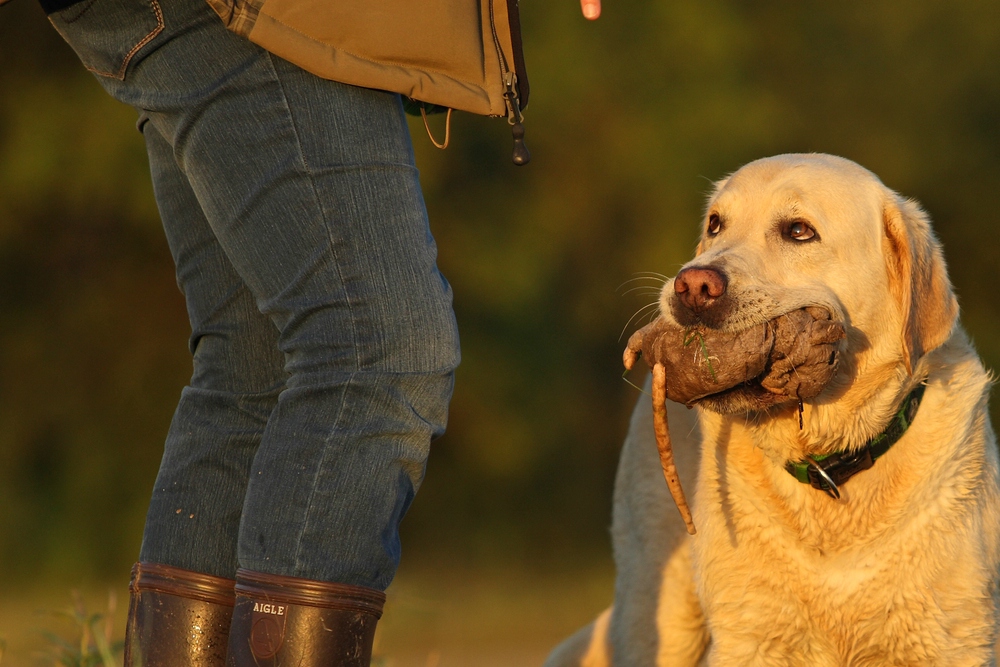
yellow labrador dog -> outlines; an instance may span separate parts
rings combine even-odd
[[[671,402],[669,420],[680,479],[691,495],[696,535],[689,536],[670,498],[660,468],[648,399],[639,400],[621,456],[614,497],[613,540],[617,571],[614,605],[552,652],[546,667],[653,666],[995,666],[1000,625],[1000,474],[996,441],[988,416],[989,377],[957,320],[958,307],[948,279],[940,247],[920,206],[888,189],[871,172],[843,158],[815,154],[778,156],[752,162],[717,184],[707,207],[696,257],[662,290],[660,315],[685,327],[695,322],[738,331],[803,307],[822,306],[847,330],[833,380],[800,410],[798,402],[756,404],[752,385],[703,400],[693,411]]]

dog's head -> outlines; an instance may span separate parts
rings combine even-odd
[[[839,373],[826,391],[843,393],[856,385],[862,394],[886,383],[892,376],[911,376],[920,358],[947,340],[956,322],[958,307],[947,277],[941,249],[920,206],[887,189],[872,173],[847,159],[821,154],[793,154],[763,159],[750,163],[717,184],[708,201],[696,257],[665,285],[660,302],[661,315],[683,327],[701,326],[730,331],[744,330],[803,307],[817,306],[826,309],[848,332]],[[702,405],[719,413],[768,409],[774,402],[751,385],[702,400]]]

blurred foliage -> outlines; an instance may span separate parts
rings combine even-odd
[[[72,636],[68,639],[62,634],[50,630],[42,631],[48,646],[43,658],[45,664],[63,667],[115,667],[121,663],[116,659],[124,650],[124,642],[114,640],[115,634],[113,623],[116,605],[116,597],[113,592],[109,594],[107,613],[89,612],[79,591],[73,591],[73,606],[61,611],[51,612],[54,617],[69,621],[73,627]]]
[[[642,271],[671,275],[693,250],[700,211],[711,182],[754,158],[783,152],[822,151],[850,157],[877,173],[887,185],[922,202],[936,222],[969,329],[989,367],[1000,361],[996,212],[991,205],[1000,167],[1000,9],[984,0],[955,3],[891,0],[862,3],[739,2],[735,0],[607,0],[604,15],[596,24],[582,20],[576,0],[523,1],[522,14],[532,95],[525,123],[534,161],[522,170],[509,165],[510,139],[503,121],[455,115],[451,148],[441,153],[430,146],[418,121],[412,128],[442,269],[454,286],[463,349],[449,431],[434,447],[426,482],[403,527],[406,558],[512,561],[567,568],[607,557],[611,489],[617,453],[636,392],[620,380],[621,335],[633,313],[652,299],[621,287]],[[0,462],[0,579],[10,583],[28,577],[124,576],[138,549],[145,506],[176,397],[189,372],[185,313],[156,213],[134,112],[107,98],[29,0],[18,0],[0,10]]]

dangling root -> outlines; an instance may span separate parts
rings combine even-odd
[[[635,361],[639,358],[639,353],[630,346],[627,346],[623,353],[623,364],[626,370],[629,371],[633,368]]]
[[[654,428],[663,474],[672,497],[684,521],[689,534],[694,535],[696,531],[688,504],[681,486],[674,461],[668,427],[666,403],[666,370],[663,364],[657,363],[653,366],[652,377],[652,396]]]

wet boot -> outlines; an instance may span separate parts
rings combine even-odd
[[[289,665],[300,667],[369,667],[376,624],[381,615],[385,599],[384,593],[364,587],[316,581],[294,577],[280,576],[240,569],[237,573],[236,588],[236,601],[230,635],[227,667],[275,667]]]
[[[124,667],[224,667],[235,593],[235,581],[161,564],[139,562],[133,567],[130,585],[130,602],[125,641]]]

